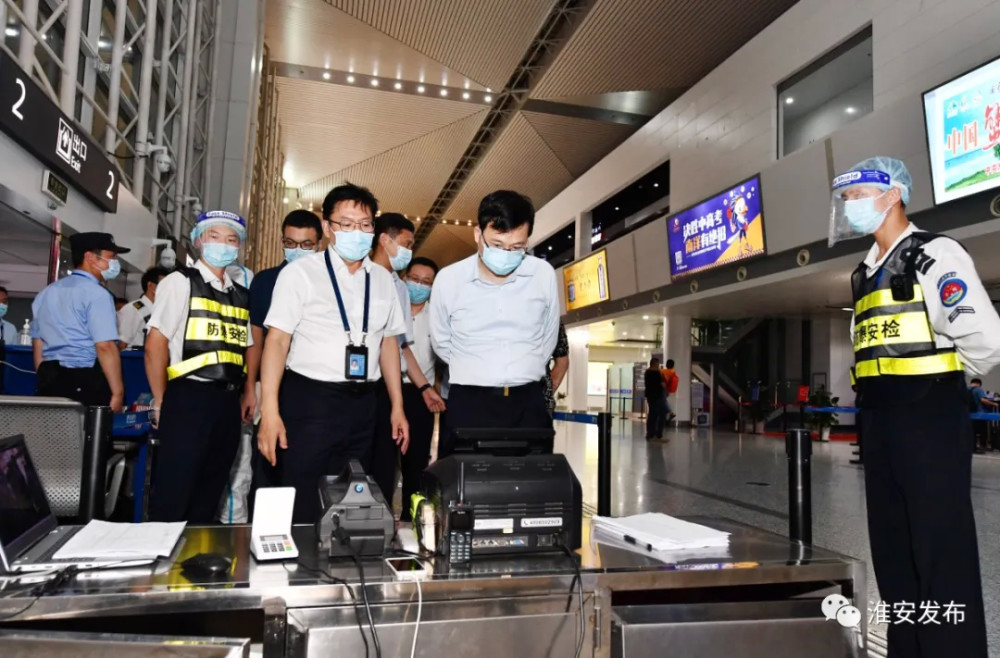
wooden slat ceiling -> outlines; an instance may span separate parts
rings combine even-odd
[[[440,266],[444,266],[471,254],[476,250],[473,234],[474,228],[466,225],[439,224],[418,249],[417,255],[432,259]]]
[[[581,175],[635,131],[637,127],[585,119],[532,112],[521,113],[574,177]]]
[[[470,82],[470,89],[480,90],[484,88],[457,71],[400,41],[390,38],[372,26],[319,0],[282,0],[266,2],[265,32],[272,61],[294,63],[299,65],[390,77],[417,82],[427,81],[436,84],[445,78],[458,88]]]
[[[384,91],[285,78],[278,78],[279,120],[287,165],[285,174],[286,184],[292,187],[300,187],[425,135],[483,110],[481,105],[436,98],[393,93]]]
[[[689,88],[794,4],[798,0],[755,0],[748,2],[689,0],[596,0],[596,4],[591,10],[533,92],[532,97],[546,99],[623,91],[674,89],[679,91]]]
[[[460,220],[475,220],[481,199],[486,195],[499,189],[515,190],[530,197],[536,208],[540,207],[573,181],[573,176],[522,114],[518,113],[514,118],[462,188],[446,214],[448,218]]]
[[[326,0],[334,7],[361,20],[402,43],[467,76],[485,87],[499,89],[503,87],[554,4],[552,0]],[[449,80],[447,84],[458,86]]]
[[[432,204],[437,191],[441,188],[486,114],[486,109],[462,119],[306,185],[301,188],[301,203],[312,203],[318,208],[327,192],[333,187],[346,181],[369,187],[375,194],[383,210],[403,213],[413,217],[423,215]]]

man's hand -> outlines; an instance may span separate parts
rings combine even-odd
[[[272,413],[265,411],[262,415],[258,433],[258,450],[272,466],[276,466],[276,447],[279,446],[283,449],[287,449],[288,445],[285,427],[281,418],[277,412]]]
[[[428,388],[422,392],[423,399],[428,409],[432,413],[437,413],[446,411],[446,404],[437,391],[432,388]]]
[[[149,417],[151,425],[154,429],[158,428],[160,420],[160,412],[162,404],[162,400],[158,399],[154,399],[151,404],[151,408],[149,412]]]
[[[244,388],[241,405],[242,413],[242,419],[244,423],[252,424],[256,412],[257,406],[256,385],[252,385],[248,382]]]
[[[113,393],[111,397],[109,406],[111,407],[113,413],[121,413],[123,409],[124,405],[124,393]]]
[[[399,447],[403,454],[407,453],[409,442],[409,427],[402,408],[398,407],[393,409],[391,413],[391,422],[393,439]]]

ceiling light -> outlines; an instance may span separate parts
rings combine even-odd
[[[331,79],[331,73],[328,71],[324,71],[322,74],[322,78],[327,81]]]
[[[346,79],[347,82],[350,83],[354,83],[355,79],[353,75],[348,75]]]
[[[654,188],[658,188],[658,183],[654,183],[653,186]]]
[[[402,85],[401,82],[398,82],[394,83],[394,89],[396,90],[400,90],[402,89]]]
[[[415,221],[419,222],[420,220],[421,222],[421,218],[419,216],[415,218]]]
[[[463,100],[469,100],[470,96],[471,95],[467,92],[463,92],[462,96]]]
[[[448,90],[446,89],[442,89],[440,90],[440,94],[443,98],[444,97],[448,96]]]
[[[792,97],[786,97],[785,102],[788,105],[790,105],[794,103],[794,98]]]
[[[649,316],[647,315],[643,315],[642,318],[644,320],[649,320]]]
[[[493,101],[491,95],[486,94],[488,95],[484,96],[484,101],[488,103]]]
[[[18,27],[11,27],[9,26],[5,28],[5,35],[9,37],[14,37],[18,36],[19,32]]]
[[[283,203],[286,204],[290,203],[289,202],[289,198],[288,197],[284,197],[283,199]]]
[[[617,206],[615,206],[614,209],[615,211],[619,211],[621,209]]]
[[[488,87],[487,86],[486,91],[491,93],[492,91],[492,89]]]
[[[645,339],[645,335],[643,334],[644,335],[640,335],[640,339]]]
[[[852,114],[856,113],[856,109],[852,106],[850,106],[845,109],[845,110],[848,114]]]
[[[623,332],[623,337],[627,337],[628,336],[628,332]]]
[[[549,245],[548,248],[549,251],[552,251],[553,250],[553,246],[551,245]]]
[[[854,310],[853,308],[847,307],[841,307],[840,311],[841,310],[847,312],[853,312]]]
[[[374,79],[374,77],[370,82],[371,86],[376,87],[380,86],[379,85],[379,83],[378,79]]]
[[[470,84],[469,81],[465,81],[464,86],[465,89],[469,89],[470,88]]]
[[[418,93],[424,93],[425,89],[426,88],[422,85],[418,85],[416,89]]]

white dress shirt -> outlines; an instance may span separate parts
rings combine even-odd
[[[183,361],[183,348],[190,305],[191,287],[189,279],[182,272],[173,272],[161,280],[157,285],[156,295],[157,299],[147,326],[151,329],[156,328],[168,339],[170,366]],[[201,274],[204,281],[217,291],[228,292],[235,284],[225,272],[221,281],[200,258],[193,267]],[[248,319],[247,324],[248,347],[253,344],[252,333]],[[207,381],[196,375],[187,375],[188,378],[200,381]]]
[[[152,313],[154,303],[144,294],[140,299],[126,304],[117,313],[120,341],[129,346],[135,346],[142,347],[144,344],[146,324]],[[141,304],[141,309],[136,308],[137,303]]]
[[[921,287],[938,349],[955,347],[967,372],[976,375],[983,375],[1000,363],[1000,318],[983,286],[972,259],[959,242],[943,236],[924,244],[922,250],[932,261],[926,271],[916,270],[916,278]],[[919,228],[911,224],[885,253],[882,258],[878,258],[878,244],[873,245],[864,260],[869,278],[875,275],[898,244]],[[947,307],[943,300],[944,288],[953,280],[965,285],[965,293],[957,300],[951,298]],[[853,343],[854,325],[852,316],[851,335]]]
[[[392,272],[391,274],[397,294],[404,323],[406,329],[404,333],[397,337],[400,347],[401,373],[405,376],[407,369],[407,363],[403,355],[402,350],[403,346],[411,343],[414,329],[410,306],[409,293],[408,289],[404,281],[400,278],[396,272]]]
[[[303,256],[283,268],[274,287],[271,305],[265,320],[265,326],[293,335],[285,366],[301,375],[316,380],[328,382],[348,382],[344,369],[348,341],[323,253],[329,254],[344,304],[354,345],[360,345],[362,336],[365,284],[365,272],[370,274],[370,296],[369,329],[365,344],[368,348],[368,379],[375,382],[380,376],[380,350],[383,337],[404,334],[406,329],[395,286],[389,271],[365,258],[361,267],[352,275],[344,261],[331,246],[327,251]]]
[[[546,261],[528,255],[518,268],[499,285],[480,279],[478,253],[441,270],[435,281],[430,301],[431,337],[434,351],[450,368],[450,384],[496,387],[521,385],[542,380],[557,341],[559,322],[558,286],[553,268]]]
[[[410,347],[428,383],[434,386],[436,379],[435,372],[436,358],[434,354],[431,339],[429,304],[425,304],[419,313],[413,317],[413,331],[411,336]]]

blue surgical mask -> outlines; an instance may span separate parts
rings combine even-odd
[[[8,310],[8,305],[6,304],[0,304],[0,318],[3,318],[6,314]],[[412,298],[412,294],[411,292],[411,296]]]
[[[482,256],[483,263],[495,274],[502,277],[510,274],[520,265],[525,256],[525,252],[522,250],[509,251],[494,247],[484,245],[484,250]]]
[[[106,282],[114,279],[121,273],[121,265],[118,259],[108,259],[108,268],[102,271],[101,272],[101,276]]]
[[[411,303],[416,304],[421,304],[427,301],[431,293],[431,287],[423,284],[407,280],[406,285],[408,290]]]
[[[223,243],[203,243],[201,249],[203,258],[210,266],[218,268],[224,268],[236,261],[239,251],[239,247]]]
[[[284,248],[284,253],[286,261],[289,263],[293,262],[303,256],[314,253],[314,250],[301,248]]]
[[[844,201],[844,214],[851,228],[857,233],[861,235],[873,234],[882,225],[888,212],[891,207],[879,212],[875,206],[876,199],[882,197],[868,197]]]
[[[412,250],[403,246],[397,245],[397,252],[395,256],[390,256],[390,264],[394,271],[399,271],[405,269],[409,264],[412,257]]]
[[[339,255],[347,262],[354,262],[362,260],[368,255],[371,250],[372,242],[374,237],[372,233],[368,233],[358,230],[352,231],[335,231],[334,234],[335,239],[334,248]]]

